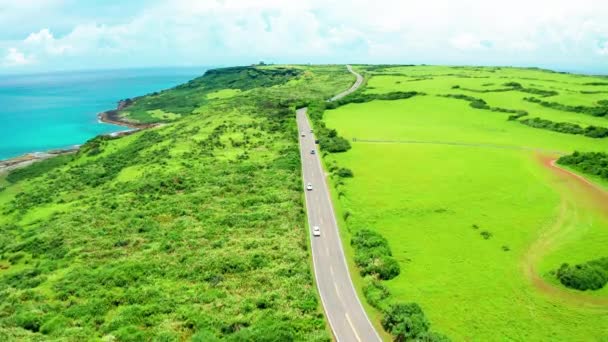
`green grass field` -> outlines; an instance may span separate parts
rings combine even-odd
[[[574,151],[608,151],[608,138],[598,139],[529,127],[507,117],[511,114],[472,108],[467,101],[436,96],[448,94],[462,94],[482,99],[491,107],[528,111],[528,117],[538,117],[554,121],[608,127],[608,118],[549,108],[522,100],[535,95],[524,91],[480,92],[484,89],[503,89],[506,82],[519,82],[523,87],[559,92],[542,100],[572,105],[598,106],[598,101],[608,98],[608,93],[585,94],[580,91],[608,91],[608,86],[588,86],[606,79],[546,72],[533,69],[425,67],[399,67],[383,68],[359,66],[368,79],[365,93],[378,94],[400,91],[418,91],[427,94],[408,99],[349,104],[325,112],[324,123],[349,140],[355,139],[349,152],[325,156],[326,165],[335,163],[353,170],[355,177],[337,186],[339,211],[351,213],[342,232],[347,245],[352,233],[363,228],[375,229],[388,239],[394,256],[401,266],[401,275],[385,283],[396,301],[420,303],[434,329],[456,340],[486,341],[503,340],[530,341],[587,341],[608,339],[608,288],[584,292],[563,287],[552,272],[565,262],[573,264],[608,256],[608,203],[601,203],[578,181],[560,174],[542,163],[543,159]]]

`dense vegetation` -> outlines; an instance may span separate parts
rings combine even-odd
[[[578,105],[576,106],[564,104],[556,102],[552,102],[544,101],[534,97],[528,97],[523,99],[529,102],[536,103],[545,107],[551,108],[559,110],[590,115],[599,117],[608,115],[608,106],[604,101],[600,101],[596,107]]]
[[[579,152],[577,151],[573,153],[574,154],[563,156],[557,160],[559,164],[569,166],[586,174],[597,176],[608,180],[608,153],[602,152]]]
[[[355,252],[355,262],[359,269],[360,273],[364,278],[363,292],[368,303],[383,313],[382,324],[383,328],[392,335],[395,341],[419,340],[432,342],[449,341],[446,336],[429,331],[430,325],[423,311],[417,303],[403,303],[393,300],[388,289],[380,281],[393,279],[400,274],[400,265],[393,257],[387,239],[375,231],[368,229],[361,229],[354,232],[351,243]]]
[[[355,251],[355,262],[359,268],[362,276],[370,275],[382,280],[388,280],[398,276],[400,272],[400,268],[397,262],[392,258],[392,254],[387,240],[378,233],[368,229],[361,229],[354,234],[351,243]]]
[[[338,100],[326,103],[325,108],[328,109],[334,109],[341,106],[352,103],[361,103],[370,102],[376,100],[394,100],[407,99],[419,95],[424,95],[423,93],[415,92],[393,92],[381,94],[367,94],[360,91],[357,91],[346,96]]]
[[[395,341],[416,341],[439,342],[446,342],[451,341],[445,336],[438,333],[429,331],[430,325],[419,305],[415,303],[409,303],[405,304],[397,304],[391,305],[384,315],[382,322],[383,327],[395,337]]]
[[[181,117],[174,122],[121,138],[99,137],[87,142],[76,155],[52,159],[8,175],[9,184],[0,194],[0,340],[58,340],[177,341],[254,340],[259,341],[330,340],[315,291],[308,256],[294,110],[296,102],[326,99],[351,85],[353,77],[340,67],[253,67],[216,70],[181,87],[137,99],[121,114],[132,120],[159,121],[146,110],[173,112]],[[222,91],[219,97],[207,96]]]
[[[520,83],[516,82],[508,82],[502,85],[506,88],[488,89],[475,89],[457,86],[453,86],[452,89],[460,89],[472,92],[485,93],[501,92],[514,91],[518,91],[538,95],[543,97],[547,97],[554,96],[560,94],[556,91],[552,90],[546,90],[534,88],[529,88],[523,87]]]
[[[519,110],[496,107],[489,106],[486,101],[482,99],[462,94],[448,94],[442,96],[468,101],[472,108],[504,113],[513,113],[508,118],[509,121],[518,121],[523,124],[531,127],[545,129],[557,132],[569,134],[582,135],[593,138],[603,138],[608,137],[608,128],[600,127],[591,125],[584,128],[577,124],[566,122],[555,122],[550,120],[538,118],[520,119],[530,114],[525,110]],[[492,90],[477,91],[480,92],[500,92],[517,90],[529,92],[535,89],[521,88],[521,84],[514,82],[503,84],[506,86],[510,86],[513,88],[508,88]],[[583,108],[583,112],[592,112],[593,107],[584,107],[580,106],[576,108]],[[536,94],[545,94],[542,96],[550,96],[557,95],[537,90]],[[541,101],[534,98],[525,98],[530,102]],[[472,89],[456,88],[451,89],[461,89],[470,91]],[[597,103],[602,104],[603,100]],[[542,101],[539,103],[546,103]]]
[[[509,109],[498,107],[493,107],[489,106],[485,100],[461,94],[448,94],[446,95],[441,95],[444,97],[458,99],[462,100],[469,101],[469,105],[473,108],[478,109],[489,110],[494,112],[511,113],[515,115],[510,117],[512,119],[522,117],[528,115],[528,111],[522,110]]]
[[[48,172],[54,169],[63,165],[68,162],[72,159],[72,155],[61,155],[56,157],[43,160],[34,164],[33,164],[26,168],[16,169],[6,176],[6,180],[13,183],[23,180],[37,177],[43,175]]]
[[[208,95],[218,91],[229,90],[235,90],[242,92],[258,88],[266,88],[283,84],[301,75],[304,71],[297,68],[278,67],[274,68],[232,67],[233,68],[215,69],[207,71],[205,75],[166,91],[156,92],[144,97],[137,98],[125,108],[121,109],[121,115],[137,122],[144,123],[166,121],[151,112],[160,110],[165,113],[176,114],[182,116],[192,114],[203,106],[213,101]],[[173,120],[179,117],[172,115]]]
[[[537,118],[527,119],[519,120],[520,123],[533,127],[538,128],[546,129],[557,132],[570,134],[583,135],[593,138],[603,138],[608,137],[608,128],[592,126],[588,126],[584,128],[577,124],[570,123],[566,122],[554,122],[549,120]]]
[[[556,276],[562,284],[568,287],[583,291],[588,290],[598,290],[604,287],[608,282],[608,257],[602,258],[590,261],[583,264],[579,264],[572,266],[566,263],[562,264],[556,272]]]
[[[336,130],[327,128],[322,120],[324,111],[328,109],[334,109],[352,103],[361,103],[370,102],[376,100],[394,100],[407,99],[415,96],[424,94],[416,92],[393,92],[385,94],[365,94],[359,90],[355,92],[335,101],[328,102],[324,101],[312,101],[301,103],[300,106],[307,106],[309,115],[312,121],[316,131],[316,135],[322,150],[331,153],[347,152],[351,147],[349,141],[339,136]]]

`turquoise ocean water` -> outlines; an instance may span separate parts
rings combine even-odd
[[[203,74],[206,68],[167,68],[68,72],[25,75],[0,75],[0,160],[17,156],[27,153],[67,147],[80,144],[93,137],[100,134],[124,130],[124,127],[100,123],[97,119],[97,113],[114,108],[120,99],[129,98],[172,87]]]

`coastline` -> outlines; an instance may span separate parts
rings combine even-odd
[[[23,155],[11,158],[0,160],[0,176],[16,169],[26,167],[34,163],[61,155],[77,153],[82,145],[75,145],[70,147],[59,149],[54,149],[43,152],[35,152],[27,153]],[[109,136],[113,138],[117,138],[135,133],[141,130],[158,126],[161,124],[139,124],[125,120],[118,115],[119,111],[127,107],[130,103],[126,101],[120,101],[116,109],[106,111],[96,114],[99,122],[111,124],[128,128],[127,130],[109,133],[104,135]]]
[[[68,148],[51,150],[44,152],[34,152],[25,154],[21,156],[16,157],[3,160],[0,161],[0,175],[7,173],[16,169],[28,166],[36,162],[62,155],[76,153],[79,149],[81,145],[75,145]]]

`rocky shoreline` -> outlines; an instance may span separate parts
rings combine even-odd
[[[129,106],[133,103],[133,99],[125,99],[118,102],[116,109],[106,111],[102,112],[97,115],[99,121],[106,123],[111,124],[127,127],[133,129],[143,129],[153,127],[158,124],[143,124],[130,121],[125,119],[119,115],[119,112]]]
[[[17,157],[4,160],[0,160],[0,175],[16,169],[28,166],[36,162],[55,157],[61,155],[74,153],[78,152],[80,145],[75,145],[71,147],[62,149],[55,149],[44,152],[38,152],[28,153]],[[128,130],[127,130],[106,134],[112,137],[120,137],[132,134],[141,130],[158,126],[160,124],[140,124],[128,121],[119,116],[119,111],[130,105],[133,101],[129,99],[119,101],[116,109],[106,111],[98,114],[97,117],[100,122],[112,124],[129,128]]]
[[[76,145],[70,148],[50,150],[45,152],[35,152],[26,154],[21,156],[0,161],[0,174],[6,173],[16,169],[28,166],[36,162],[51,158],[62,155],[76,153],[79,149],[81,145]]]

